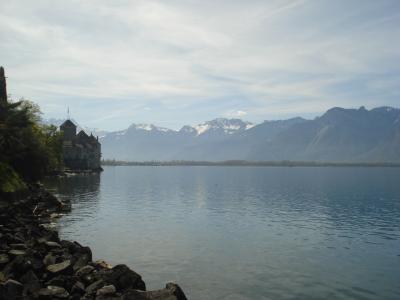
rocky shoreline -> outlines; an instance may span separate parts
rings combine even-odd
[[[168,283],[164,289],[153,291],[146,291],[146,286],[140,275],[135,272],[125,265],[117,265],[113,267],[103,261],[92,261],[92,250],[75,242],[60,240],[58,233],[52,225],[61,213],[71,210],[71,205],[58,199],[39,185],[30,185],[27,193],[13,199],[0,199],[0,300],[27,299],[65,299],[132,300],[183,300],[187,299],[180,287],[174,283]]]

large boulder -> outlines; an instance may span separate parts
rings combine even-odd
[[[133,289],[145,291],[146,289],[145,284],[140,275],[133,271],[125,265],[121,264],[117,265],[110,270],[106,276],[106,281],[107,283],[115,286],[118,291],[124,291],[128,289]]]

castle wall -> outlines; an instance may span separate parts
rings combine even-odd
[[[70,141],[74,139],[76,135],[76,129],[74,128],[65,128],[63,131],[63,136],[64,140],[68,140]]]

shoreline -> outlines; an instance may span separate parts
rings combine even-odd
[[[101,260],[92,261],[92,250],[78,243],[60,239],[58,234],[53,225],[62,215],[71,211],[71,202],[62,201],[58,199],[39,184],[30,184],[26,192],[17,196],[6,199],[0,199],[0,299],[67,299],[132,300],[187,300],[185,294],[176,283],[167,283],[164,289],[152,291],[146,291],[146,286],[140,275],[135,272],[125,265],[120,264],[113,267]]]
[[[400,168],[400,163],[396,162],[325,162],[303,161],[243,161],[239,160],[219,161],[142,161],[107,161],[102,161],[102,166],[174,166],[214,166],[250,167],[321,167],[377,167]]]

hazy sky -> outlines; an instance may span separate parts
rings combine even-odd
[[[253,122],[297,116],[314,117],[332,106],[353,107],[364,105],[368,108],[385,105],[400,107],[400,1],[375,0],[371,1],[328,0],[302,1],[212,0],[124,1],[18,1],[0,1],[0,64],[5,67],[8,78],[8,90],[14,100],[23,97],[39,103],[47,118],[65,118],[68,105],[73,118],[83,125],[105,129],[122,129],[133,123],[153,123],[162,127],[178,128],[185,124],[195,124],[218,117],[239,117]]]

